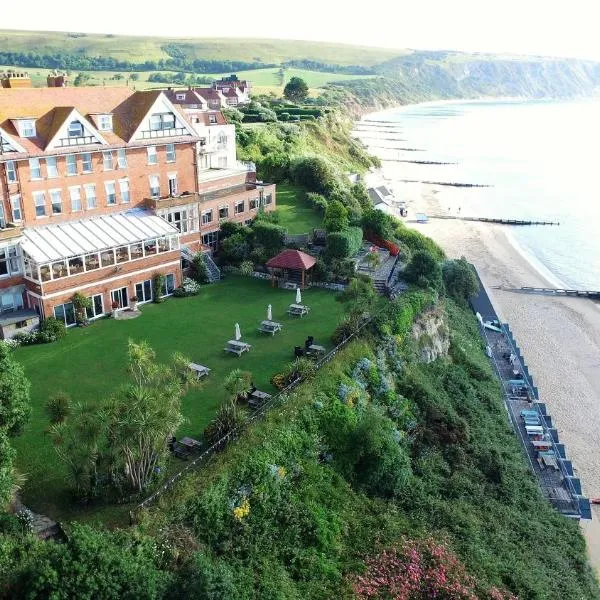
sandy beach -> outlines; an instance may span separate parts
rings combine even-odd
[[[413,222],[416,211],[428,214],[455,212],[460,204],[460,190],[418,184],[410,185],[393,182],[398,169],[395,165],[384,173],[400,197],[407,201],[408,211],[407,224],[432,238],[442,246],[450,258],[464,256],[475,265],[502,320],[509,323],[521,348],[542,399],[548,406],[577,474],[581,478],[584,492],[590,498],[600,496],[600,306],[587,299],[536,296],[494,289],[498,284],[511,287],[530,286],[556,286],[549,273],[544,274],[511,240],[509,230],[505,226],[455,220],[431,220],[426,225]],[[600,507],[594,507],[594,520],[580,522],[587,541],[591,563],[600,573]]]

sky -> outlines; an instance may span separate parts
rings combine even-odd
[[[302,0],[298,2],[287,0],[228,0],[219,4],[197,0],[178,0],[172,4],[148,0],[103,0],[99,3],[86,4],[78,0],[29,0],[25,3],[3,2],[1,28],[123,34],[198,37],[276,38],[326,41],[393,48],[436,49],[588,58],[600,61],[600,36],[597,32],[600,15],[600,0],[410,0],[366,0]]]

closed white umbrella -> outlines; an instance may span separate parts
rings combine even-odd
[[[235,340],[238,341],[240,340],[242,336],[241,335],[240,327],[238,323],[236,323],[235,326]]]
[[[270,304],[268,305],[267,314],[267,320],[272,321],[272,305]]]
[[[296,293],[296,304],[301,304],[302,300],[301,295],[301,291],[299,287],[298,286]]]

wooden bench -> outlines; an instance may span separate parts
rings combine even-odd
[[[244,342],[239,341],[235,340],[229,340],[226,347],[223,349],[226,351],[235,354],[239,357],[243,352],[247,352],[251,347],[251,345]]]
[[[211,369],[205,366],[199,364],[193,363],[189,363],[188,367],[193,371],[197,374],[196,375],[197,379],[201,379],[203,377],[208,375]]]
[[[292,316],[300,316],[301,318],[305,315],[309,313],[310,308],[304,305],[295,304],[291,304],[288,308],[287,313]]]
[[[258,329],[260,332],[269,333],[274,336],[276,332],[281,331],[282,327],[280,323],[272,321],[267,320],[263,320],[260,325]]]

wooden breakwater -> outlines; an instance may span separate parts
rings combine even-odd
[[[423,160],[406,160],[398,159],[394,160],[392,159],[380,159],[383,160],[388,160],[392,162],[408,163],[412,164],[429,165],[454,165],[459,164],[456,162],[431,161]]]
[[[487,184],[476,184],[472,183],[452,182],[429,181],[423,180],[401,179],[398,181],[408,183],[418,183],[430,185],[447,186],[453,187],[468,188],[488,188],[494,186]]]
[[[452,215],[429,215],[428,217],[432,219],[448,219],[468,221],[483,222],[508,225],[515,225],[519,226],[528,225],[560,225],[561,222],[528,220],[510,219],[498,218],[458,216]]]
[[[600,290],[580,290],[557,288],[531,287],[524,286],[518,288],[514,288],[501,285],[496,286],[491,286],[495,289],[523,293],[545,295],[565,297],[578,297],[596,300],[600,300]]]

